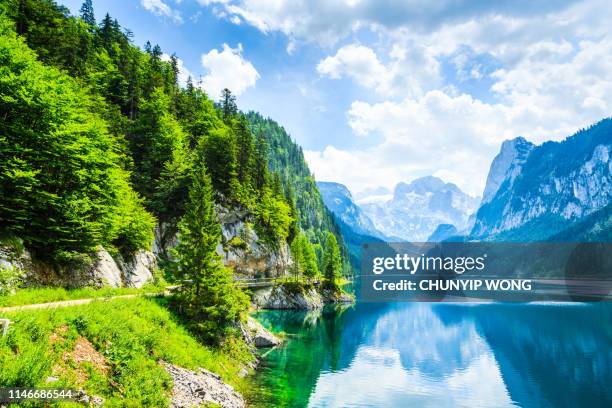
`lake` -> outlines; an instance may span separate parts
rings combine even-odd
[[[582,304],[495,304],[391,303],[383,304],[361,303],[348,308],[330,307],[318,312],[264,311],[255,316],[268,328],[286,333],[286,344],[264,354],[262,366],[253,380],[256,391],[251,400],[257,406],[318,407],[553,407],[612,407],[612,303]]]

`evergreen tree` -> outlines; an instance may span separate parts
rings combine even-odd
[[[91,27],[95,27],[96,26],[96,22],[93,9],[92,0],[85,0],[80,9],[80,15],[82,20]]]
[[[303,242],[299,239],[294,239],[290,246],[291,253],[293,262],[290,269],[291,273],[294,277],[296,282],[302,274],[304,267],[304,261]]]
[[[305,235],[299,232],[298,234],[292,242],[290,247],[293,260],[293,264],[291,270],[291,272],[297,280],[299,276],[304,276],[310,280],[319,275],[319,272],[316,255],[313,246]]]
[[[231,132],[226,128],[220,128],[212,131],[207,138],[203,139],[203,148],[206,165],[209,169],[213,185],[216,191],[220,193],[226,200],[232,200],[235,198],[237,180],[236,165],[236,141]]]
[[[100,24],[100,30],[99,35],[102,41],[103,46],[108,50],[109,49],[113,39],[114,33],[112,32],[113,28],[113,21],[108,12],[105,16]]]
[[[0,235],[20,237],[40,257],[50,260],[67,260],[77,253],[87,253],[95,250],[98,245],[113,246],[128,251],[148,247],[152,239],[153,218],[143,210],[140,200],[129,185],[129,177],[120,164],[119,143],[108,131],[107,123],[96,112],[100,111],[99,101],[87,94],[77,82],[55,68],[44,66],[33,52],[10,30],[10,26],[0,14],[0,87],[2,120],[0,124]]]
[[[156,89],[149,100],[142,104],[141,110],[128,138],[135,165],[134,179],[136,188],[148,200],[151,207],[161,174],[167,164],[177,157],[184,157],[184,149],[186,149],[186,136],[182,128],[176,119],[169,111],[170,98],[160,89]]]
[[[336,285],[336,281],[339,277],[342,270],[342,259],[335,235],[330,232],[328,232],[325,243],[325,247],[323,257],[323,273],[328,283],[334,286]]]
[[[310,280],[316,278],[320,273],[319,271],[317,258],[313,244],[308,240],[306,236],[302,235],[303,247],[302,251],[304,267],[303,268],[303,275]]]
[[[194,171],[185,214],[179,224],[179,243],[175,250],[177,261],[177,277],[184,282],[180,290],[180,296],[183,301],[184,311],[191,320],[193,326],[204,339],[217,340],[231,324],[242,319],[244,313],[248,307],[248,298],[234,283],[232,270],[223,266],[220,256],[215,251],[221,240],[221,229],[214,207],[211,182],[204,166],[200,165]]]
[[[262,191],[269,183],[268,166],[268,162],[267,158],[268,154],[268,145],[265,136],[261,130],[257,135],[256,141],[254,166],[253,170],[254,172],[253,176],[255,187],[258,191]]]
[[[282,183],[280,175],[276,172],[274,172],[272,178],[272,192],[275,197],[284,197],[284,195]]]
[[[299,225],[299,216],[295,201],[295,196],[292,185],[288,182],[285,191],[285,200],[289,206],[290,210],[290,214],[292,221],[289,227],[289,233],[287,239],[290,243],[296,237],[300,230]]]
[[[252,170],[254,162],[254,145],[252,136],[245,119],[241,117],[234,126],[237,144],[237,169],[238,181],[249,191],[252,187],[253,182],[252,177]]]
[[[221,95],[221,99],[222,117],[225,123],[229,124],[233,118],[237,115],[238,111],[236,103],[236,98],[231,92],[228,88],[224,88]]]

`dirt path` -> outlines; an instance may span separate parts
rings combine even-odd
[[[125,299],[139,297],[167,296],[170,292],[167,290],[163,292],[132,294],[111,296],[109,297],[100,297],[79,299],[58,301],[45,303],[33,304],[5,307],[0,308],[0,313],[5,313],[31,309],[53,308],[60,307],[65,307],[86,304],[95,301],[101,301],[119,299]]]

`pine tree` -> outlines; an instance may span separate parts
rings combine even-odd
[[[203,142],[203,148],[206,165],[209,169],[213,185],[216,191],[220,193],[225,199],[232,200],[235,198],[237,180],[236,165],[236,141],[232,133],[226,127],[221,129],[213,130]]]
[[[304,263],[303,242],[299,239],[294,239],[290,246],[291,253],[293,262],[290,269],[292,274],[296,281],[297,281],[302,274],[304,267]]]
[[[99,35],[102,41],[103,46],[109,51],[113,38],[113,31],[112,33],[113,25],[113,21],[110,15],[107,12],[105,16],[100,25],[100,30]]]
[[[342,270],[342,260],[339,247],[338,246],[336,238],[331,232],[328,232],[325,244],[325,248],[323,256],[323,271],[327,282],[333,286],[336,286],[336,281],[339,277]]]
[[[80,9],[80,15],[82,20],[91,27],[95,27],[96,26],[96,22],[93,9],[92,0],[85,0]]]
[[[295,194],[292,185],[289,181],[286,185],[285,194],[285,200],[289,206],[290,210],[290,214],[292,221],[289,227],[289,233],[287,238],[288,242],[292,242],[292,240],[296,237],[300,230],[299,225],[299,216],[295,200]]]
[[[284,198],[284,193],[281,178],[278,172],[273,172],[272,181],[272,192],[275,197],[280,197]]]
[[[267,155],[268,157],[268,145],[264,133],[260,130],[256,139],[254,171],[253,177],[255,185],[255,187],[258,191],[262,191],[269,183],[268,165]]]
[[[203,338],[210,340],[218,339],[231,324],[242,319],[244,313],[248,307],[248,298],[234,283],[232,270],[222,265],[221,258],[216,251],[221,239],[221,227],[214,208],[211,182],[204,165],[200,165],[194,171],[185,214],[179,224],[179,243],[174,251],[177,261],[177,277],[183,281],[180,292],[187,316],[191,319],[193,326]]]
[[[229,124],[234,117],[238,112],[236,102],[236,98],[231,92],[228,88],[224,88],[221,95],[221,100],[222,116],[225,123]]]
[[[251,176],[254,160],[254,145],[252,136],[245,119],[241,117],[234,126],[237,144],[237,169],[238,181],[248,190],[252,188],[253,181]]]
[[[303,262],[304,263],[303,270],[303,275],[310,280],[316,278],[320,273],[318,267],[317,257],[315,251],[314,247],[310,241],[308,240],[306,236],[302,235],[303,249],[302,248]]]

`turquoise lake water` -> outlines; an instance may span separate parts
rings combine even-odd
[[[256,315],[267,327],[286,333],[288,339],[284,346],[268,352],[263,359],[263,365],[256,377],[258,393],[253,402],[260,406],[317,407],[612,407],[612,304],[490,304],[468,305],[433,303],[409,303],[369,304],[365,303],[346,308],[328,308],[321,312],[267,311]]]

